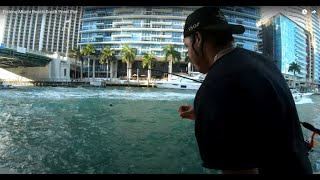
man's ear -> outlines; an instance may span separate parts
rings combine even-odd
[[[200,46],[202,43],[203,41],[202,36],[198,31],[196,32],[195,33],[195,43],[197,47],[201,47]]]

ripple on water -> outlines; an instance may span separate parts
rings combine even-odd
[[[0,96],[0,167],[10,168],[20,173],[157,173],[217,173],[213,171],[207,171],[202,168],[197,146],[194,135],[194,122],[181,120],[178,115],[177,108],[183,104],[192,104],[196,91],[143,88],[110,87],[104,88],[70,88],[30,87],[28,88],[20,88],[14,91],[1,91]],[[311,95],[312,102],[297,105],[301,119],[314,121],[316,126],[319,126],[320,98]]]

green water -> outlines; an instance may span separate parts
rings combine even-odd
[[[151,88],[113,87],[99,88],[26,87],[19,87],[17,90],[0,90],[0,167],[7,168],[18,173],[79,173],[83,174],[128,173],[155,173],[159,174],[166,173],[198,173],[203,174],[218,172],[202,168],[194,133],[194,122],[180,119],[177,110],[181,104],[192,104],[196,92],[185,90],[170,90]],[[312,96],[311,99],[307,99],[301,104],[297,105],[300,118],[320,127],[320,96]],[[306,131],[306,136],[310,135]]]

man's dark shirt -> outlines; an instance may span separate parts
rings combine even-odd
[[[282,74],[272,61],[257,53],[240,48],[236,48],[231,52],[218,59],[211,67],[204,81],[198,91],[195,99],[194,106],[196,116],[195,127],[195,132],[201,157],[203,161],[203,166],[209,168],[225,170],[234,170],[255,168],[259,168],[259,173],[312,173],[312,169],[310,163],[295,104],[289,88]]]

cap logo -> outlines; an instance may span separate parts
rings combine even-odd
[[[194,24],[190,26],[189,26],[188,30],[191,31],[196,28],[200,25],[200,22],[198,22]]]
[[[226,19],[224,15],[219,11],[218,10],[218,15],[216,17],[220,18],[220,20],[226,21]]]

